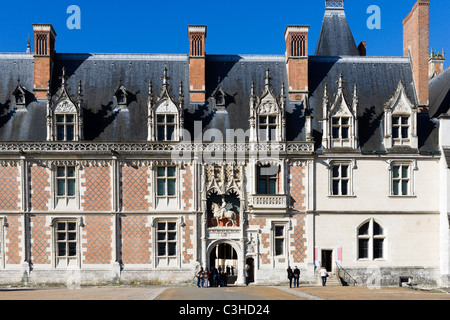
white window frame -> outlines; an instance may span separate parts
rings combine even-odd
[[[72,218],[68,217],[66,218],[54,218],[52,221],[52,243],[53,247],[52,251],[53,255],[53,260],[54,268],[60,268],[64,269],[74,267],[79,269],[81,261],[80,257],[81,253],[81,232],[80,228],[81,224],[80,218]],[[59,243],[66,243],[66,250],[68,251],[67,243],[74,243],[76,246],[76,250],[75,255],[72,256],[67,254],[64,256],[59,256]],[[58,238],[58,234],[65,234],[66,236],[69,234],[73,234],[77,235],[75,240],[66,239],[62,239]],[[60,224],[65,224],[66,228],[63,230],[58,230]],[[69,229],[69,224],[73,224],[75,225],[74,229]]]
[[[415,172],[417,169],[417,164],[413,161],[392,161],[389,166],[389,197],[416,197],[415,192]],[[402,194],[402,180],[408,180],[408,187],[407,189],[408,193],[406,195]],[[395,180],[400,182],[398,190],[399,194],[394,194],[394,184]],[[407,174],[408,172],[408,177],[403,177],[402,172],[402,167],[408,167]],[[394,167],[400,167],[399,173],[399,177],[394,177]]]
[[[259,114],[258,117],[258,130],[259,142],[268,142],[279,141],[279,116],[275,114]],[[264,127],[266,131],[266,133],[264,137],[262,134],[262,127]],[[275,119],[275,122],[271,123],[269,119]],[[265,123],[261,123],[261,119],[265,119]],[[272,139],[269,138],[272,136]]]
[[[156,141],[163,142],[170,142],[177,141],[178,128],[177,123],[178,125],[178,115],[174,113],[156,113],[156,125],[155,123],[156,128],[155,133],[156,137]],[[164,137],[161,141],[159,138],[159,129],[160,127],[164,127]],[[173,128],[172,138],[168,136],[168,129],[169,125],[170,126],[174,127]],[[167,119],[169,117],[173,117],[174,121],[172,122],[168,122]],[[159,122],[159,117],[164,117],[164,122]]]
[[[271,254],[273,258],[287,258],[289,254],[289,223],[285,221],[273,221],[272,223],[271,234]],[[277,240],[281,240],[279,239],[283,239],[283,253],[281,254],[277,254],[276,246],[277,244]],[[284,228],[283,229],[283,236],[278,236],[276,235],[276,231],[278,227]]]
[[[162,269],[181,268],[181,241],[182,237],[180,228],[182,223],[181,223],[179,218],[163,217],[153,220],[153,233],[152,237],[153,241],[153,255],[154,267],[158,269]],[[175,228],[176,240],[168,241],[166,238],[165,243],[176,243],[176,254],[172,256],[173,255],[159,255],[159,251],[158,244],[163,240],[158,240],[159,233],[163,233],[167,234],[168,224],[175,224]],[[166,224],[165,230],[159,230],[159,224]],[[166,246],[166,254],[168,249]]]
[[[330,161],[328,165],[329,173],[329,197],[339,197],[343,198],[348,197],[355,197],[353,183],[354,179],[353,174],[354,176],[354,170],[357,169],[356,162],[349,160],[336,160],[334,161]],[[347,188],[347,194],[342,194],[342,181],[344,180],[348,181]],[[334,184],[335,180],[340,182],[339,186],[339,190],[338,194],[334,194]],[[348,168],[347,177],[342,177],[342,166],[347,166]],[[339,176],[337,177],[334,176],[334,168],[339,166]]]
[[[357,244],[356,246],[357,250],[356,253],[357,261],[383,261],[387,260],[387,238],[386,229],[379,222],[372,218],[366,221],[359,225],[356,231],[356,240]],[[376,240],[383,240],[382,254],[382,258],[374,258],[374,247],[375,249],[374,242]],[[360,258],[360,240],[368,240],[368,257]],[[374,235],[374,226],[376,222],[383,230],[383,235]],[[365,224],[369,224],[368,234],[364,235],[360,235],[360,230]]]
[[[68,113],[56,113],[55,116],[55,140],[61,142],[72,142],[77,141],[77,116],[76,114]],[[64,130],[64,137],[63,139],[59,139],[59,133],[58,128],[63,126]],[[69,126],[73,127],[73,137],[72,139],[68,139],[68,128]],[[68,122],[67,119],[68,116],[73,118],[73,122]],[[58,120],[59,117],[64,117],[64,121],[60,122]]]

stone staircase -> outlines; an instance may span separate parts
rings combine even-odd
[[[326,287],[327,286],[343,286],[341,280],[338,276],[331,272],[329,272],[329,276],[327,279]],[[317,280],[317,284],[321,286],[322,284],[322,280],[319,273],[317,273],[316,276]]]

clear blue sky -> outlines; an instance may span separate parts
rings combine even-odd
[[[3,1],[0,17],[0,52],[22,52],[26,50],[26,40],[29,34],[33,38],[32,23],[52,23],[58,34],[56,48],[57,52],[110,53],[188,53],[187,24],[205,24],[209,27],[206,48],[208,54],[284,54],[285,50],[284,36],[285,26],[292,24],[310,24],[309,54],[314,54],[324,13],[324,0],[249,1],[245,0],[210,1],[202,0],[191,1],[181,0],[161,1],[113,0],[107,1],[89,0],[53,1],[45,0]],[[393,56],[402,56],[402,21],[417,0],[345,0],[347,18],[357,43],[363,40],[368,42],[368,55]],[[430,39],[430,46],[440,51],[445,47],[450,54],[450,8],[448,0],[431,0]],[[381,30],[369,30],[366,23],[370,15],[365,12],[370,5],[378,5],[381,10]],[[69,5],[78,5],[81,10],[81,30],[69,30],[66,23],[70,15],[66,12]]]

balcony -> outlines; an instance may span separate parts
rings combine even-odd
[[[289,195],[253,195],[250,200],[250,208],[253,213],[262,213],[265,211],[272,213],[285,213],[289,206]]]

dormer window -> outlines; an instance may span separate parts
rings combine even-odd
[[[69,114],[59,114],[61,115],[56,115],[56,125],[57,141],[74,141],[75,139],[75,115]]]
[[[385,117],[384,121],[385,125],[385,130],[384,143],[386,148],[389,149],[399,146],[404,146],[414,148],[418,148],[417,125],[417,108],[409,99],[406,94],[406,92],[402,82],[400,82],[395,94],[385,106]]]
[[[26,105],[26,89],[20,85],[20,80],[18,80],[18,83],[16,88],[13,94],[15,102],[16,109],[21,109],[25,107]]]
[[[158,141],[174,141],[175,139],[176,121],[176,115],[174,114],[158,114],[157,117],[157,127]]]
[[[115,95],[117,103],[117,107],[120,109],[126,109],[128,104],[128,94],[126,89],[122,84],[116,92]]]
[[[280,100],[275,96],[271,88],[269,73],[269,69],[266,70],[265,87],[263,94],[259,97],[255,95],[255,90],[254,83],[252,83],[251,91],[250,110],[251,115],[250,118],[251,127],[250,136],[250,141],[255,142],[285,141],[285,125],[286,121],[285,116],[285,101],[284,84],[282,84],[281,89]]]
[[[338,83],[338,91],[334,101],[330,106],[328,102],[328,89],[326,85],[324,89],[323,108],[323,135],[322,142],[324,149],[343,148],[357,149],[359,147],[358,130],[358,119],[357,110],[358,106],[357,87],[354,87],[353,100],[351,104],[347,102],[343,89],[344,81],[341,73]]]

